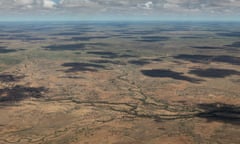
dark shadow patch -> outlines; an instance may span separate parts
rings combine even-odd
[[[229,32],[227,33],[216,33],[216,35],[220,36],[233,37],[240,37],[240,32]]]
[[[210,46],[195,46],[191,48],[200,49],[209,49],[207,50],[211,49],[215,50],[216,49],[222,49],[222,48]]]
[[[73,72],[84,71],[88,71],[95,72],[99,70],[100,69],[105,69],[105,66],[97,64],[85,63],[65,63],[61,65],[65,67],[69,67],[71,68],[65,71],[66,72]]]
[[[238,124],[240,124],[240,107],[238,106],[231,105],[219,103],[214,103],[212,104],[198,104],[198,108],[203,110],[205,111],[197,114],[195,115],[198,117],[205,118],[209,120],[210,121],[219,121],[227,123]]]
[[[170,39],[169,37],[157,36],[144,36],[140,38],[142,39],[141,40],[137,40],[137,41],[148,42],[153,42],[166,41]]]
[[[89,51],[91,52],[87,52],[87,54],[92,54],[101,56],[101,58],[129,58],[136,57],[138,56],[127,54],[120,54],[112,52],[106,51]]]
[[[0,34],[0,37],[5,37],[9,36],[9,34]]]
[[[180,59],[189,61],[194,62],[205,62],[211,60],[212,60],[213,56],[201,55],[194,55],[183,54],[179,55],[173,57],[176,59]]]
[[[186,81],[194,83],[198,83],[202,81],[204,81],[199,79],[188,77],[183,75],[183,73],[175,72],[170,70],[160,69],[153,69],[151,70],[142,70],[141,72],[146,76],[158,78],[171,78],[173,79]]]
[[[113,64],[120,65],[124,65],[126,64],[120,61],[116,61],[106,60],[91,60],[90,62],[102,64]]]
[[[237,48],[240,48],[240,42],[235,42],[230,45],[225,45],[225,46]]]
[[[96,47],[101,46],[110,46],[110,44],[106,43],[88,43],[85,45],[94,46],[98,46]]]
[[[118,56],[120,58],[134,58],[139,56],[127,54],[123,54]]]
[[[163,60],[160,58],[154,58],[150,60],[152,61],[159,62]]]
[[[141,66],[152,63],[147,60],[143,59],[141,60],[142,59],[138,60],[134,60],[128,61],[128,63]]]
[[[87,52],[88,54],[101,55],[118,55],[115,53],[111,52],[97,51],[93,51],[91,52]]]
[[[16,76],[8,74],[4,74],[0,75],[0,82],[14,82],[18,81],[23,78],[25,77],[23,76]]]
[[[176,59],[178,59],[194,62],[203,63],[216,62],[220,62],[236,65],[240,65],[240,57],[229,56],[225,55],[216,56],[202,55],[194,55],[183,54],[179,55],[173,57]]]
[[[73,37],[69,39],[66,39],[66,41],[90,41],[92,39],[88,37]]]
[[[6,49],[5,47],[1,47],[0,45],[0,53],[7,53],[16,52],[18,50],[12,49]]]
[[[189,71],[190,74],[192,74],[202,77],[220,78],[222,78],[233,75],[240,75],[240,72],[235,70],[223,69],[216,69],[210,68],[212,69],[198,69]]]
[[[217,62],[223,62],[231,64],[240,65],[240,57],[226,56],[218,56],[213,59],[213,60]]]
[[[80,50],[84,49],[86,45],[84,44],[66,44],[64,45],[51,45],[44,47],[46,50],[55,51],[68,50],[73,51]]]
[[[118,36],[119,38],[128,39],[136,39],[138,37],[134,36],[123,36],[122,35]]]
[[[23,35],[17,34],[15,35],[9,35],[5,37],[0,37],[1,40],[14,40],[29,41],[44,40],[47,40],[44,38],[35,37],[28,35]]]
[[[160,58],[151,58],[149,59],[143,59],[146,60],[154,62],[159,62],[163,60]]]
[[[183,36],[179,38],[184,39],[199,39],[203,37],[195,36]]]
[[[62,32],[58,33],[52,34],[49,35],[56,36],[72,36],[77,35],[78,36],[83,34],[85,33],[79,32]]]
[[[154,30],[146,31],[134,31],[124,30],[120,30],[118,31],[122,33],[120,34],[129,35],[144,35],[158,33]]]
[[[40,38],[34,37],[30,37],[28,38],[24,38],[20,40],[27,41],[36,41],[47,40],[44,38]]]
[[[47,89],[43,87],[39,87],[35,88],[31,87],[27,87],[16,85],[18,86],[11,87],[13,88],[8,88],[0,89],[0,103],[7,102],[16,102],[21,101],[27,98],[39,98],[44,97],[43,94],[45,92],[47,92]]]
[[[69,75],[71,76],[64,76],[59,78],[61,78],[74,79],[85,79],[83,77],[79,76],[73,76]]]
[[[90,37],[73,37],[67,40],[70,41],[89,41],[93,39],[106,39],[111,37],[109,36],[94,36]]]
[[[113,52],[99,51],[93,51],[89,52],[86,53],[90,54],[99,55],[103,58],[117,58],[118,56],[118,54]]]
[[[131,50],[125,50],[125,51],[130,53],[134,51]]]
[[[190,106],[187,111],[186,106],[189,103],[185,101],[178,101],[183,104],[179,105],[176,105],[176,109],[174,111],[179,114],[173,115],[160,115],[162,116],[156,115],[149,115],[156,120],[154,121],[159,122],[169,120],[183,119],[202,118],[206,119],[210,122],[215,121],[233,124],[235,125],[239,125],[240,123],[240,107],[238,106],[220,103],[200,104],[195,105],[194,107]],[[182,113],[182,109],[178,109],[177,107],[181,108],[181,107],[185,109],[186,111]],[[167,103],[166,108],[168,108],[168,104]]]
[[[240,65],[240,57],[228,56],[223,56],[225,55],[221,56],[218,56],[213,58],[213,61],[218,62],[222,62],[236,65]]]

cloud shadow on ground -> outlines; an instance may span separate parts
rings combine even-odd
[[[0,46],[0,53],[8,53],[17,52],[17,50],[13,49],[8,49],[5,47]]]
[[[105,66],[97,64],[87,63],[79,63],[76,62],[72,63],[65,63],[61,65],[64,67],[70,67],[69,69],[64,72],[72,72],[87,71],[95,72],[98,71],[100,69],[105,69]]]
[[[179,59],[193,62],[203,63],[216,62],[220,62],[236,65],[240,65],[240,57],[231,56],[225,55],[216,56],[204,55],[192,55],[186,54],[182,54],[180,55],[174,56],[175,59]]]
[[[23,76],[16,76],[8,74],[0,74],[0,82],[14,82],[18,81],[23,78],[25,77]]]
[[[229,32],[227,33],[216,33],[216,35],[220,36],[233,37],[240,37],[240,32]]]
[[[204,111],[197,114],[195,116],[202,118],[204,118],[210,121],[220,121],[226,123],[236,124],[239,125],[240,123],[240,107],[238,106],[231,105],[219,103],[213,103],[209,104],[199,104],[196,106],[200,109],[204,110]]]
[[[203,80],[190,77],[186,76],[183,75],[183,73],[175,72],[170,70],[162,69],[154,69],[150,70],[143,70],[141,71],[145,76],[157,78],[172,78],[172,79],[185,81],[193,83],[200,83],[202,80],[203,82]]]
[[[152,63],[147,60],[141,59],[137,60],[131,60],[127,62],[134,65],[142,66],[148,64]]]
[[[198,49],[202,49],[213,50],[222,49],[224,48],[210,46],[194,46],[191,48]]]
[[[143,38],[142,36],[140,40],[136,40],[136,41],[147,42],[155,42],[166,41],[170,39],[170,37],[158,36],[143,36]]]
[[[193,74],[201,77],[218,78],[222,78],[233,75],[240,75],[240,72],[235,70],[225,69],[219,69],[212,68],[208,69],[197,69],[189,71],[189,74]]]
[[[30,87],[20,86],[18,85],[11,88],[6,88],[0,89],[0,103],[7,102],[16,102],[21,101],[28,98],[39,98],[44,97],[43,92],[47,92],[47,89],[43,87]]]

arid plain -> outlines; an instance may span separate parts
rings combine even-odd
[[[151,22],[140,23],[100,22],[42,23],[0,23],[0,30],[0,144],[132,144],[238,144],[240,140],[240,40],[240,23],[213,23]]]

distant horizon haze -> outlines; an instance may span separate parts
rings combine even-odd
[[[240,0],[207,0],[160,0],[89,0],[6,0],[0,0],[0,21],[240,21]]]

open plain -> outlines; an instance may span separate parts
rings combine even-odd
[[[23,23],[0,23],[0,144],[146,144],[239,144],[240,140],[240,32],[240,23],[207,23],[159,22],[148,22],[142,23],[126,22],[79,22]]]

